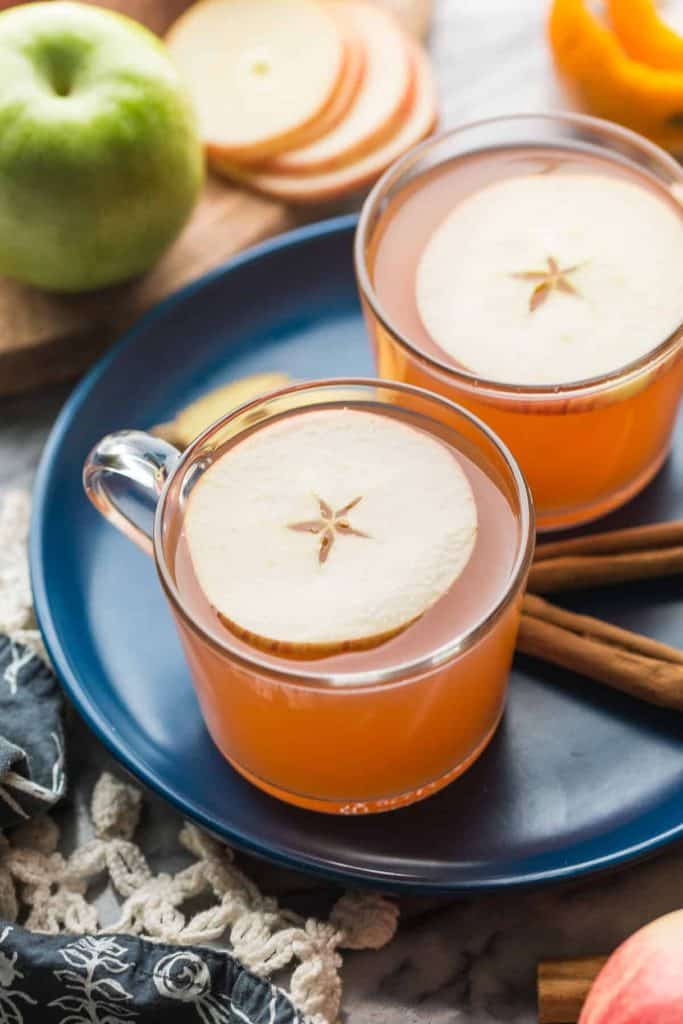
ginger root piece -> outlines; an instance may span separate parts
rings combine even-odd
[[[194,439],[213,423],[246,402],[285,387],[293,382],[287,374],[274,372],[255,375],[237,380],[227,385],[211,390],[179,412],[173,421],[155,427],[153,432],[181,449],[188,447]]]

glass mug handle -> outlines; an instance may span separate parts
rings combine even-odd
[[[151,557],[153,553],[153,516],[157,501],[166,482],[180,459],[181,452],[168,442],[142,431],[123,430],[105,436],[90,452],[83,469],[83,485],[88,498],[103,516]],[[138,498],[141,494],[147,506],[144,524],[125,509],[126,496],[130,497],[137,489]]]

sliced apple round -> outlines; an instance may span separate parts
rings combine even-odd
[[[266,426],[226,451],[205,473],[190,496],[184,522],[188,548],[199,586],[224,623],[240,638],[267,652],[298,658],[311,658],[373,647],[406,628],[443,596],[463,571],[472,554],[477,534],[477,510],[469,482],[453,450],[436,438],[393,417],[347,408],[305,412]]]
[[[345,17],[342,4],[328,6],[336,18],[345,41],[345,62],[340,81],[330,100],[321,113],[304,132],[297,136],[297,149],[307,145],[334,129],[341,120],[348,112],[358,93],[366,71],[367,57],[364,43],[354,30],[349,19]],[[256,163],[257,168],[269,168],[271,160],[261,160]]]
[[[436,90],[429,60],[423,49],[416,44],[410,44],[415,73],[414,84],[409,107],[404,119],[391,137],[365,156],[337,170],[311,175],[290,175],[248,171],[227,162],[218,162],[213,165],[216,170],[263,194],[292,203],[313,203],[336,199],[365,187],[374,182],[384,170],[432,131],[437,119]]]
[[[433,12],[433,0],[374,0],[394,13],[403,27],[416,38],[421,39],[427,36],[431,24]]]
[[[486,187],[457,204],[428,241],[421,256],[416,277],[416,300],[422,322],[436,344],[459,364],[485,377],[512,384],[557,384],[580,381],[613,371],[640,357],[666,339],[683,321],[683,290],[679,279],[683,260],[683,218],[670,200],[639,184],[604,174],[574,174],[557,171],[550,174],[515,176]]]
[[[171,28],[166,39],[171,56],[185,78],[197,110],[201,134],[210,155],[214,150],[229,159],[251,161],[274,155],[296,144],[329,104],[340,81],[346,57],[343,36],[332,13],[315,0],[201,0],[187,9]]]
[[[350,22],[352,29],[362,42],[366,55],[365,75],[354,101],[346,114],[332,130],[306,146],[289,150],[270,162],[268,171],[285,174],[317,173],[336,168],[368,152],[391,131],[409,104],[413,67],[405,34],[394,17],[381,8],[355,0],[334,0],[330,7]]]

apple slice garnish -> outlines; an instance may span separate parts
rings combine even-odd
[[[200,588],[225,625],[242,639],[267,652],[295,658],[313,658],[373,647],[408,627],[445,594],[462,572],[471,557],[477,535],[477,510],[469,482],[453,450],[440,440],[395,418],[356,409],[306,411],[265,426],[225,451],[203,475],[189,497],[184,526],[190,555]]]
[[[433,130],[437,117],[437,105],[435,85],[429,60],[423,49],[416,44],[410,44],[411,58],[414,68],[414,82],[409,106],[400,125],[392,136],[371,152],[339,169],[318,174],[302,175],[288,175],[249,171],[228,162],[214,162],[215,169],[261,193],[293,203],[313,203],[339,198],[369,185],[390,165]]]
[[[335,169],[365,154],[390,133],[409,104],[413,70],[406,36],[394,17],[379,7],[355,0],[334,0],[330,7],[347,20],[362,43],[366,56],[365,75],[353,103],[334,129],[304,147],[291,149],[270,161],[265,171],[284,174],[317,173]]]
[[[483,377],[511,384],[551,385],[581,381],[617,370],[642,356],[665,340],[683,322],[683,290],[679,279],[683,262],[683,220],[674,203],[651,188],[609,174],[578,174],[556,170],[550,173],[512,177],[488,186],[457,203],[424,246],[416,276],[416,300],[421,320],[434,342],[458,364]]]
[[[343,73],[346,56],[345,43],[336,18],[317,0],[201,0],[186,11],[172,26],[166,39],[170,54],[186,81],[197,110],[201,135],[210,156],[215,150],[223,158],[250,161],[269,157],[297,144],[330,103]]]

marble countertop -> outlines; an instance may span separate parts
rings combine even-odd
[[[607,951],[646,920],[680,906],[683,889],[683,851],[678,850],[610,877],[549,890],[456,901],[402,898],[400,931],[392,944],[379,952],[346,954],[343,975],[345,988],[344,1009],[347,1024],[504,1024],[529,1024],[536,1020],[534,979],[537,961],[544,957],[569,957]],[[544,37],[545,0],[438,0],[432,44],[443,96],[443,125],[501,113],[545,110],[562,106],[562,97],[554,81]],[[69,389],[61,386],[44,393],[0,403],[0,492],[12,487],[29,487],[46,435]],[[60,814],[67,844],[82,840],[87,829],[85,807],[95,777],[111,763],[108,755],[79,721],[72,721],[71,776],[76,781]],[[325,914],[335,893],[331,887],[245,857],[241,861],[260,886],[303,913]],[[154,867],[172,868],[178,820],[168,808],[151,798],[142,822],[142,843]]]

